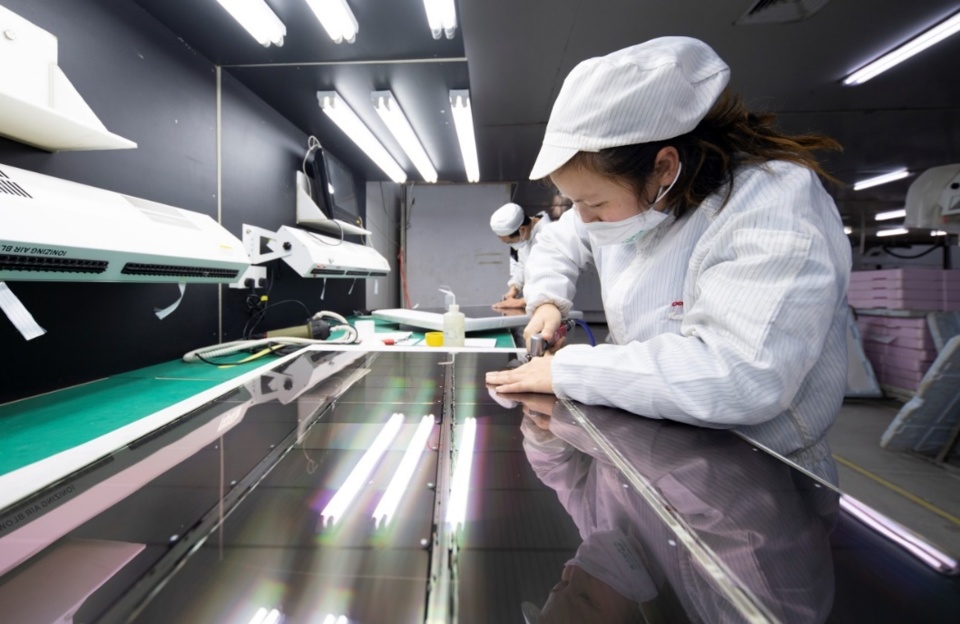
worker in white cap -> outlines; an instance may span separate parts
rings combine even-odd
[[[529,259],[524,292],[532,318],[524,333],[551,341],[574,297],[578,274],[593,262],[600,276],[610,344],[568,346],[512,370],[487,373],[487,382],[501,392],[544,392],[585,403],[613,406],[650,418],[665,418],[708,427],[732,428],[830,480],[837,477],[825,435],[835,419],[845,394],[847,365],[847,289],[852,254],[836,206],[818,178],[825,175],[812,150],[839,148],[837,142],[818,134],[790,136],[773,126],[773,115],[750,112],[739,97],[726,90],[730,69],[706,43],[688,37],[664,37],[579,63],[566,78],[552,110],[531,179],[549,178],[575,208],[544,232]]]
[[[528,258],[542,229],[551,221],[545,212],[532,217],[526,215],[522,207],[515,203],[507,203],[496,210],[491,217],[490,224],[492,231],[506,244],[510,246],[510,274],[507,291],[500,302],[495,303],[493,307],[499,309],[524,308],[523,287],[525,282],[524,273]]]

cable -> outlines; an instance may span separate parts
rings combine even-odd
[[[596,346],[596,341],[594,336],[592,332],[587,323],[580,319],[576,319],[576,324],[583,328],[587,334],[590,346]]]
[[[943,246],[939,244],[934,244],[931,248],[927,250],[916,255],[905,255],[899,254],[892,252],[889,248],[885,246],[881,248],[883,252],[891,256],[901,259],[915,259],[920,258],[928,254],[937,249],[943,248]]]

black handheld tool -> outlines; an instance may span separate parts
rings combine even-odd
[[[547,352],[575,326],[575,320],[569,319],[561,323],[554,335],[553,340],[547,341],[539,334],[531,337],[529,343],[527,351],[527,359],[528,361],[535,357],[543,356]]]

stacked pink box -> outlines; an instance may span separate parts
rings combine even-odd
[[[848,294],[848,301],[853,307],[863,309],[878,308],[926,311],[951,311],[960,310],[960,271],[947,271],[940,269],[890,269],[886,270],[860,271],[852,271]]]
[[[869,360],[880,383],[912,391],[916,390],[925,373],[936,358],[937,354],[925,317],[860,316],[857,321],[866,355]]]

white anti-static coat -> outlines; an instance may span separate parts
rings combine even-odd
[[[811,170],[793,164],[775,162],[741,169],[735,179],[733,194],[721,211],[722,193],[716,193],[679,220],[669,219],[633,243],[591,249],[587,233],[576,211],[570,211],[541,234],[529,260],[525,293],[530,311],[546,301],[555,302],[562,312],[569,311],[579,271],[593,261],[599,273],[610,344],[598,346],[572,345],[558,351],[551,368],[556,395],[585,403],[615,406],[640,415],[714,427],[733,427],[759,443],[810,466],[829,454],[824,435],[836,417],[844,395],[847,371],[846,296],[851,261],[850,246],[834,203]]]
[[[531,230],[529,241],[517,251],[517,257],[515,260],[511,254],[510,263],[510,277],[508,283],[508,287],[515,286],[520,290],[522,297],[525,281],[525,268],[532,250],[536,245],[538,237],[545,227],[551,223],[549,216],[545,213],[541,213],[537,215],[540,219]]]

